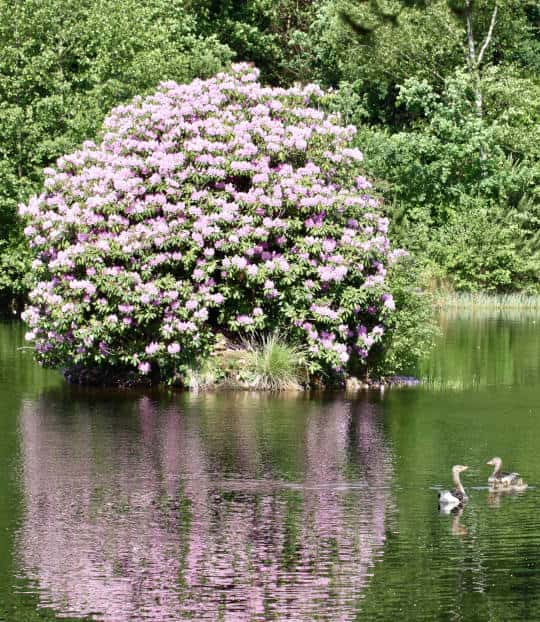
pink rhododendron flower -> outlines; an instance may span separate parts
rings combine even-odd
[[[151,366],[149,362],[142,362],[138,364],[138,369],[141,374],[147,374],[151,371]]]

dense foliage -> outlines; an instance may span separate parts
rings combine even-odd
[[[218,333],[240,336],[251,331],[267,333],[280,328],[291,341],[309,347],[311,372],[364,370],[372,346],[380,342],[396,306],[386,280],[388,266],[402,253],[391,251],[387,235],[388,221],[381,213],[378,200],[369,194],[370,183],[360,173],[361,151],[351,146],[356,128],[340,125],[337,117],[326,114],[316,105],[324,93],[315,85],[287,89],[263,87],[257,81],[258,71],[242,63],[208,81],[195,80],[187,86],[165,81],[155,94],[116,108],[106,120],[101,143],[86,142],[81,150],[59,159],[55,168],[46,170],[45,191],[20,210],[29,219],[25,231],[37,259],[33,262],[31,304],[24,313],[41,362],[49,366],[99,365],[126,368],[169,379],[182,374],[208,351]]]
[[[503,291],[533,289],[538,286],[540,270],[540,246],[539,242],[540,204],[538,190],[540,179],[540,150],[528,141],[539,139],[540,88],[536,98],[526,89],[531,87],[531,81],[505,77],[515,100],[507,92],[504,96],[495,82],[501,78],[500,72],[490,72],[485,82],[505,103],[504,120],[480,118],[467,96],[468,78],[461,71],[446,80],[443,92],[439,94],[424,80],[410,79],[402,86],[397,100],[411,115],[409,126],[397,132],[362,130],[360,134],[366,149],[369,171],[389,184],[384,194],[392,206],[393,235],[396,241],[427,261],[434,276],[450,279],[455,288],[463,290]],[[516,118],[527,135],[519,134]],[[515,98],[519,88],[521,92],[520,99]]]
[[[539,291],[540,239],[538,235],[540,163],[538,145],[540,122],[540,85],[538,78],[540,67],[539,6],[534,2],[480,0],[476,2],[438,0],[434,2],[325,3],[313,25],[317,33],[313,62],[323,82],[329,78],[337,89],[334,105],[361,129],[357,135],[365,152],[367,172],[383,183],[390,207],[391,234],[397,242],[411,249],[436,281],[457,289],[492,291]],[[373,29],[362,37],[339,16],[345,10],[353,22]],[[376,8],[395,12],[395,21],[384,21]],[[465,6],[471,7],[470,24],[464,19]],[[469,45],[475,43],[475,59],[470,58]]]

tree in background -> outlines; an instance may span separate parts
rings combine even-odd
[[[327,30],[326,37],[335,50],[336,32],[347,39],[365,62],[352,64],[350,49],[338,59],[340,86],[334,102],[352,122],[364,124],[358,135],[367,153],[370,173],[386,182],[395,239],[413,250],[429,265],[434,274],[459,289],[506,291],[514,289],[537,290],[539,285],[540,243],[537,231],[540,214],[538,188],[540,177],[538,142],[540,86],[530,70],[539,68],[538,7],[512,0],[442,1],[438,2],[348,2],[328,9],[336,14],[334,31]],[[374,63],[367,63],[367,54],[374,54]]]

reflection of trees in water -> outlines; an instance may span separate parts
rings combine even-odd
[[[533,318],[516,322],[504,315],[486,316],[481,314],[468,317],[443,314],[440,320],[442,331],[438,346],[421,366],[420,375],[425,385],[434,390],[448,390],[459,391],[504,385],[537,385],[540,372],[540,333]]]
[[[62,615],[91,615],[103,620],[267,620],[351,619],[377,557],[382,554],[391,469],[390,459],[373,406],[336,402],[322,407],[306,400],[302,436],[297,438],[304,456],[303,481],[295,484],[260,472],[264,440],[254,424],[257,402],[237,416],[229,433],[242,449],[230,458],[236,475],[222,479],[223,468],[201,430],[205,412],[187,416],[173,408],[160,409],[146,397],[138,401],[137,427],[130,418],[124,426],[104,417],[94,418],[88,409],[75,415],[55,414],[51,403],[26,402],[21,413],[24,470],[25,512],[17,543],[22,575],[35,583],[43,605],[51,606]]]

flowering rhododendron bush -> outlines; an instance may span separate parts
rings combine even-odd
[[[382,216],[377,199],[369,195],[370,184],[360,173],[361,152],[351,145],[356,130],[320,110],[322,91],[315,85],[285,89],[260,86],[257,69],[243,63],[209,80],[196,80],[187,86],[165,81],[153,95],[116,108],[106,120],[100,143],[86,142],[81,150],[59,159],[55,168],[46,169],[45,191],[20,209],[28,221],[25,231],[35,255],[30,303],[24,314],[39,360],[48,367],[105,366],[171,380],[209,353],[219,332],[233,339],[278,329],[292,342],[308,347],[312,371],[359,369],[368,358],[372,346],[381,340],[395,308],[385,280],[392,254],[387,235],[388,220]]]

